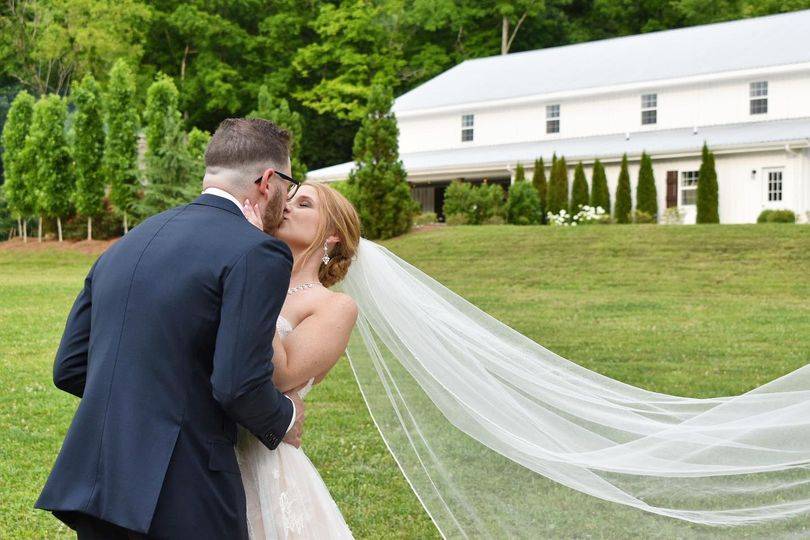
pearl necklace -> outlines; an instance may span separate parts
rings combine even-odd
[[[306,288],[310,288],[316,285],[320,285],[320,283],[304,283],[291,288],[288,288],[288,295],[291,295],[296,292],[300,290],[302,290]]]

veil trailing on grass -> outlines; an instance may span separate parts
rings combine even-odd
[[[739,396],[700,399],[666,395],[625,384],[574,364],[499,322],[378,244],[363,239],[342,288],[358,302],[359,316],[347,353],[363,396],[382,437],[424,507],[444,537],[580,537],[584,535],[666,537],[768,535],[790,537],[810,534],[810,364]]]

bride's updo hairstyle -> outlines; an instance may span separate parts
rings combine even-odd
[[[327,265],[321,264],[319,270],[319,280],[323,286],[330,287],[344,279],[359,245],[360,235],[360,220],[354,207],[342,194],[335,189],[325,184],[319,183],[304,184],[316,191],[320,216],[317,232],[313,242],[299,259],[302,266],[312,255],[320,259],[324,254],[324,243],[331,234],[336,234],[340,239],[338,243],[330,246],[328,254],[331,259]]]

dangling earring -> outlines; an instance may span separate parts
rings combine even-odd
[[[324,255],[322,258],[323,263],[326,265],[330,262],[331,259],[328,254],[328,243],[329,242],[325,241],[324,246]]]

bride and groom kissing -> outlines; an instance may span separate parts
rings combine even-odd
[[[52,470],[35,507],[50,511],[83,538],[348,538],[352,535],[314,466],[300,449],[305,407],[302,399],[311,386],[322,380],[344,352],[358,314],[352,297],[328,289],[345,277],[360,242],[360,222],[352,205],[330,186],[301,184],[290,176],[289,133],[262,119],[226,119],[220,124],[206,149],[204,191],[195,201],[148,218],[103,253],[92,266],[70,312],[54,364],[54,384],[81,399]]]

